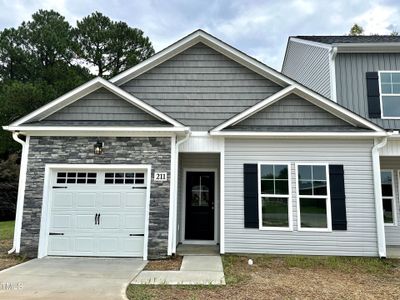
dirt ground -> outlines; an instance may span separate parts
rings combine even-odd
[[[180,270],[181,265],[183,257],[181,256],[176,256],[174,257],[169,259],[163,260],[159,260],[149,261],[144,270],[159,271]]]
[[[260,256],[254,258],[254,266],[247,265],[248,256],[233,256],[229,255],[223,257],[227,285],[222,287],[194,286],[130,286],[127,291],[128,299],[400,299],[400,260],[381,260],[374,258],[317,257],[298,257],[294,256],[282,257]]]

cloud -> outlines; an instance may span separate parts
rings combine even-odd
[[[400,15],[398,4],[398,0],[347,0],[339,1],[317,0],[288,0],[284,1],[270,0],[243,0],[195,1],[173,0],[169,1],[157,0],[101,0],[95,1],[73,0],[34,0],[26,1],[16,0],[12,1],[0,0],[0,29],[19,25],[23,20],[29,20],[31,15],[40,8],[57,10],[73,25],[81,18],[88,15],[97,10],[115,20],[121,20],[126,22],[131,26],[140,28],[149,36],[156,50],[160,50],[196,29],[201,28],[239,49],[275,68],[280,69],[288,36],[295,35],[346,34],[354,23],[359,23],[369,33],[387,34],[397,28]]]

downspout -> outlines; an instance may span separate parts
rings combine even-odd
[[[15,253],[13,252],[19,253],[22,223],[23,213],[24,200],[25,186],[27,167],[28,154],[29,136],[27,136],[25,141],[19,138],[19,133],[13,131],[12,136],[15,141],[22,145],[21,161],[20,170],[18,189],[17,202],[16,210],[15,223],[13,243],[13,247],[8,252],[8,254]]]
[[[331,100],[335,102],[337,102],[336,78],[335,61],[336,56],[338,51],[337,47],[332,47],[330,51],[329,52],[329,58],[330,78],[330,92]]]
[[[379,144],[377,139],[374,140],[375,144],[372,149],[373,176],[374,182],[375,209],[376,217],[377,234],[378,244],[378,253],[380,258],[386,258],[386,247],[385,232],[383,214],[383,210],[381,186],[380,161],[379,154],[379,150],[385,146],[387,142],[387,137],[383,137]]]
[[[173,222],[173,231],[174,229],[173,236],[173,246],[172,244],[173,253],[176,253],[177,227],[177,213],[178,191],[178,175],[179,167],[178,169],[179,163],[179,146],[184,143],[190,138],[191,134],[190,128],[185,134],[184,138],[176,142],[175,149],[175,160],[176,158],[175,166],[174,175],[175,173],[174,190],[174,199]]]

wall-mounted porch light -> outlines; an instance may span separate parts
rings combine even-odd
[[[99,141],[97,141],[97,142],[94,146],[94,154],[99,155],[101,155],[103,153],[103,149],[104,143]]]

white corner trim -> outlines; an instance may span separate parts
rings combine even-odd
[[[26,136],[25,142],[19,138],[17,133],[13,133],[13,139],[22,145],[22,150],[21,159],[19,180],[18,189],[17,203],[15,221],[14,234],[13,245],[13,249],[16,253],[20,253],[20,249],[22,226],[24,206],[24,202],[26,182],[27,168],[29,148],[30,137]],[[10,249],[9,255],[12,251]]]
[[[156,66],[196,44],[200,42],[205,44],[220,53],[247,67],[265,77],[281,85],[290,84],[294,83],[293,80],[238,50],[207,33],[201,30],[197,30],[164,49],[145,61],[133,67],[110,79],[111,82],[119,86]]]
[[[220,208],[220,254],[224,254],[225,252],[225,141],[223,138],[222,148],[220,154]]]
[[[386,246],[385,229],[383,213],[382,193],[381,188],[381,174],[380,165],[379,150],[385,146],[387,142],[387,137],[386,137],[379,141],[375,139],[375,144],[372,148],[372,160],[374,187],[375,209],[375,213],[377,229],[378,253],[380,258],[386,257]]]
[[[332,101],[336,102],[337,104],[337,94],[336,75],[336,70],[335,61],[337,53],[337,47],[332,47],[330,51],[329,52],[329,60],[330,80],[330,94]]]
[[[130,103],[157,118],[157,119],[165,121],[175,126],[184,126],[160,111],[142,101],[106,80],[100,77],[97,77],[78,87],[56,99],[43,106],[22,118],[19,119],[11,124],[10,127],[18,126],[35,118],[39,118],[41,120],[70,104],[80,99],[86,95],[102,87],[106,89]]]
[[[265,99],[253,106],[233,117],[227,121],[216,127],[211,130],[210,133],[216,132],[221,130],[231,125],[234,125],[243,120],[247,118],[268,106],[272,104],[293,92],[295,88],[294,86],[288,86],[280,91]]]
[[[46,257],[48,250],[49,222],[50,223],[52,199],[51,198],[52,172],[57,169],[75,169],[73,170],[82,169],[96,170],[119,169],[127,170],[132,169],[141,169],[146,170],[147,176],[146,202],[145,207],[145,228],[144,235],[143,256],[143,260],[147,260],[148,252],[149,221],[150,203],[151,177],[151,165],[143,164],[70,164],[46,164],[45,166],[42,207],[41,214],[40,229],[38,251],[38,258]]]
[[[174,241],[176,238],[176,230],[174,230],[174,216],[175,204],[176,200],[174,196],[175,194],[175,189],[176,171],[175,167],[176,161],[176,136],[171,137],[171,157],[170,162],[171,160],[170,167],[170,195],[169,212],[168,235],[168,247],[167,254],[168,256],[172,255],[174,246]]]

